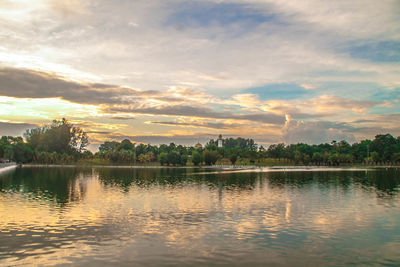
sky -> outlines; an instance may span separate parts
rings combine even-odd
[[[174,142],[185,145],[204,143],[216,136],[253,138],[258,144],[266,145],[283,142],[287,144],[302,142],[313,144],[342,140],[352,143],[384,133],[400,136],[400,2],[396,0],[355,0],[351,1],[297,0],[204,0],[200,1],[160,0],[96,0],[63,0],[1,0],[0,5],[0,135],[20,135],[27,129],[43,125],[64,117],[88,132],[92,148],[105,141],[129,139],[133,141],[154,144]]]

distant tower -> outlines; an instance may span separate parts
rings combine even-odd
[[[220,133],[218,140],[217,139],[218,143],[218,147],[221,148],[223,147],[223,141],[222,136]]]

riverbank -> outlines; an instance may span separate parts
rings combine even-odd
[[[113,165],[83,164],[23,164],[19,166],[24,167],[76,167],[115,168],[184,168],[193,168],[232,169],[297,169],[355,169],[369,169],[392,168],[400,168],[400,166],[396,165],[366,165],[358,164],[348,165],[330,166],[308,165],[283,165],[269,166],[247,165],[201,165],[197,166],[193,165],[180,166],[166,165]]]
[[[172,166],[150,165],[89,165],[83,164],[85,165],[77,164],[28,164],[24,164],[20,166],[23,167],[56,167],[77,168],[75,167],[84,168],[129,168],[136,169],[151,168],[155,169],[164,168],[179,168],[183,169],[188,168],[214,168],[211,166],[197,166],[199,167],[193,166]]]
[[[261,166],[239,165],[222,165],[200,166],[172,166],[150,165],[149,166],[143,165],[90,165],[68,164],[64,165],[60,164],[51,164],[47,165],[39,164],[24,164],[20,167],[29,168],[33,167],[38,168],[48,168],[46,167],[55,168],[103,168],[126,169],[197,169],[209,169],[218,170],[217,173],[250,172],[315,172],[346,171],[370,171],[376,169],[400,168],[399,166],[367,166],[363,165],[345,166]]]
[[[194,168],[209,169],[254,169],[260,167],[252,166],[243,166],[245,165],[228,166],[230,167],[217,165],[203,166],[175,166],[169,165],[171,166],[163,165],[165,166],[159,165],[103,165],[69,164],[23,164],[19,166],[24,168],[35,167],[42,168],[49,167],[58,168],[56,167],[65,168],[115,168],[128,169],[126,168],[135,169],[190,169]]]
[[[16,168],[18,166],[14,163],[0,163],[0,174],[2,174],[6,172],[10,171]]]

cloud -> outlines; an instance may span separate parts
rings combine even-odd
[[[57,66],[63,71],[87,74],[108,84],[123,84],[133,88],[160,89],[173,85],[194,84],[209,92],[220,91],[237,92],[245,88],[280,82],[313,83],[312,73],[323,71],[342,70],[345,75],[352,71],[375,73],[373,79],[382,81],[395,80],[393,66],[361,61],[340,49],[354,44],[361,45],[374,38],[398,38],[399,21],[395,2],[388,1],[377,5],[373,3],[366,4],[362,1],[337,1],[333,3],[316,1],[288,1],[284,2],[251,0],[239,1],[154,1],[119,1],[111,3],[107,1],[98,1],[93,5],[74,1],[73,9],[63,3],[51,4],[47,1],[36,1],[42,3],[33,10],[22,11],[23,21],[16,23],[5,18],[0,23],[4,33],[0,48],[0,60],[12,66],[21,66],[51,70]],[[21,7],[8,8],[7,12],[21,12]],[[36,22],[46,21],[38,26]],[[386,75],[394,76],[387,80]],[[370,17],[375,17],[372,24]]]
[[[127,117],[121,116],[112,116],[108,117],[109,119],[116,120],[132,120],[136,119],[134,117],[126,116]]]
[[[112,133],[113,132],[107,131],[102,131],[91,130],[87,131],[84,131],[88,134],[92,134],[103,135],[108,135]]]
[[[0,71],[0,95],[21,98],[61,98],[75,103],[94,104],[105,104],[120,103],[128,100],[127,98],[140,98],[140,95],[147,93],[112,85],[96,83],[82,83],[66,80],[62,77],[53,74],[31,70],[11,68],[3,67]]]
[[[134,123],[126,119],[122,131],[129,133],[159,134],[167,128],[159,125],[167,118],[185,124],[193,118],[207,119],[209,130],[221,123],[244,125],[241,134],[262,134],[282,138],[277,131],[284,123],[286,114],[307,124],[318,124],[320,120],[353,125],[352,133],[358,137],[371,129],[396,129],[396,121],[387,117],[380,117],[374,113],[395,113],[399,112],[398,99],[399,74],[398,51],[400,32],[400,19],[397,0],[390,0],[376,4],[375,0],[336,1],[302,0],[277,1],[271,0],[246,0],[170,1],[156,0],[152,1],[98,0],[96,4],[74,0],[68,4],[42,0],[28,1],[7,1],[0,4],[0,58],[3,67],[0,71],[0,95],[19,98],[1,105],[0,119],[38,123],[31,118],[50,119],[51,114],[94,121],[104,120],[111,125],[117,125],[122,118],[135,117]],[[199,127],[199,131],[207,129],[203,123],[192,123],[192,128]],[[374,121],[361,125],[353,122],[361,119]],[[240,132],[235,128],[222,130],[235,134]],[[44,109],[40,104],[45,103],[54,107]],[[64,102],[79,103],[69,106]],[[160,123],[146,124],[149,120]],[[179,121],[182,116],[188,121]]]
[[[314,122],[309,120],[334,117],[348,121],[360,114],[366,115],[369,110],[379,103],[371,100],[355,100],[333,95],[322,95],[307,99],[298,99],[278,100],[274,99],[260,100],[258,94],[236,94],[227,99],[221,99],[208,94],[183,87],[171,87],[165,92],[153,90],[141,91],[119,86],[97,83],[88,83],[68,80],[55,74],[23,69],[3,68],[0,72],[0,94],[16,97],[22,101],[27,97],[50,100],[55,97],[82,104],[84,108],[89,102],[94,104],[92,112],[85,114],[84,109],[80,113],[88,119],[100,118],[109,120],[113,127],[120,127],[115,121],[122,120],[127,121],[135,119],[140,129],[144,127],[146,120],[137,120],[136,116],[143,116],[189,118],[189,121],[179,121],[168,122],[158,119],[152,119],[150,125],[167,125],[173,127],[184,127],[212,129],[220,129],[235,135],[239,134],[238,128],[243,128],[240,133],[261,137],[249,128],[256,129],[258,133],[268,133],[260,126],[267,123],[272,130],[277,131],[273,126],[282,126],[285,122],[285,115],[289,115],[295,119],[308,119],[306,124],[317,127],[321,127],[321,122]],[[383,125],[377,118],[374,124],[352,129],[347,129],[347,133],[353,132],[357,136],[363,133],[370,135],[372,129],[395,129],[387,125]],[[90,124],[88,128],[94,138],[101,132],[113,133],[102,130],[104,126],[95,128]],[[336,130],[329,130],[326,134],[330,138],[335,135],[340,137],[341,129]],[[317,134],[309,134],[308,140],[322,140]],[[33,110],[37,115],[42,104],[36,102]],[[286,140],[294,140],[291,134],[292,130],[285,133]],[[299,122],[298,128],[304,130],[304,122]],[[335,126],[329,126],[333,129],[342,124],[339,120]],[[128,125],[124,125],[125,132],[133,127]],[[193,120],[193,118],[206,119],[215,121],[209,121]],[[278,140],[274,132],[274,140]],[[329,127],[325,122],[324,127]],[[135,131],[139,130],[135,126]]]
[[[222,119],[240,120],[253,121],[268,124],[283,124],[285,120],[284,116],[272,114],[273,113],[263,113],[241,114],[235,114],[231,112],[217,112],[210,108],[202,106],[173,105],[167,106],[145,107],[147,106],[139,105],[134,106],[111,107],[108,111],[110,112],[125,113],[138,114],[161,115],[171,116],[194,117],[199,118]]]
[[[14,123],[4,122],[0,122],[0,136],[20,136],[28,129],[29,129],[37,127],[39,126],[35,124],[25,123]]]
[[[317,88],[319,86],[317,85],[305,83],[301,84],[300,85],[300,86],[307,90],[313,90]]]
[[[347,47],[344,51],[349,53],[353,58],[357,58],[369,60],[375,62],[400,62],[400,41],[374,41],[372,42],[364,42],[360,45],[354,45]]]
[[[323,95],[310,99],[308,99],[304,102],[307,102],[306,106],[311,109],[315,110],[317,112],[333,112],[331,111],[337,112],[345,110],[350,110],[354,112],[362,112],[367,110],[377,104],[377,102],[372,100],[358,100],[348,99],[340,96],[328,95]]]
[[[393,121],[393,120],[396,121],[400,121],[400,113],[390,113],[388,114],[382,114],[376,115],[377,120],[384,121],[390,120]]]
[[[299,0],[293,0],[282,2],[270,0],[249,0],[249,2],[271,11],[272,10],[285,16],[290,16],[291,20],[301,24],[307,24],[314,27],[314,29],[337,32],[345,36],[370,37],[383,36],[391,38],[399,29],[398,23],[400,19],[396,13],[398,6],[396,1],[387,1],[379,5],[373,0],[366,0],[323,2],[316,0],[311,0],[306,2]]]
[[[379,103],[377,101],[367,100],[356,100],[334,95],[322,95],[309,98],[291,99],[287,100],[275,99],[271,99],[262,101],[255,97],[257,95],[249,94],[242,94],[238,95],[234,95],[231,99],[224,101],[224,103],[246,107],[246,110],[256,111],[263,110],[261,111],[271,112],[275,114],[288,115],[295,119],[314,119],[326,117],[340,116],[342,117],[351,113],[361,113],[367,111]]]
[[[137,103],[151,99],[154,103],[155,100],[161,103],[175,103],[193,101],[201,103],[209,101],[212,97],[201,92],[182,87],[171,87],[165,92],[154,90],[149,90],[143,91],[121,86],[101,83],[92,83],[69,80],[65,77],[52,73],[27,69],[23,69],[7,67],[2,67],[0,70],[0,95],[21,98],[61,98],[75,103],[103,105],[112,104],[122,104]]]
[[[324,121],[313,122],[295,121],[288,119],[283,129],[283,138],[284,142],[288,144],[297,143],[305,143],[312,144],[329,143],[334,140],[338,141],[341,140],[345,140],[351,143],[355,143],[356,139],[353,134],[347,132],[352,129],[352,127],[342,123],[322,122]]]
[[[213,25],[217,25],[221,27],[228,27],[234,25],[240,25],[243,27],[253,27],[256,25],[268,22],[275,23],[274,19],[276,19],[273,14],[267,14],[261,10],[254,9],[246,2],[242,3],[244,4],[224,2],[200,1],[184,2],[179,2],[175,3],[172,8],[175,10],[167,20],[167,25],[171,25],[176,27],[179,29],[184,29],[187,27],[192,27],[196,28],[201,27],[209,27]]]
[[[183,122],[163,121],[150,121],[149,123],[169,126],[190,127],[210,128],[213,129],[232,129],[237,128],[245,125],[240,124],[226,123],[200,122]]]
[[[174,143],[183,145],[192,146],[196,143],[199,142],[204,144],[210,140],[210,139],[214,139],[218,137],[218,135],[210,133],[211,134],[203,133],[195,133],[188,135],[127,135],[119,134],[109,135],[107,139],[121,141],[125,139],[129,139],[129,140],[140,143],[146,143],[154,145]]]
[[[400,113],[390,113],[386,114],[369,114],[366,118],[358,120],[352,121],[352,125],[353,124],[357,126],[361,124],[364,127],[370,126],[373,127],[382,127],[390,129],[391,128],[397,128],[400,122]]]
[[[367,119],[361,119],[359,120],[353,121],[353,123],[357,124],[362,123],[366,123],[377,122],[375,120]]]
[[[393,102],[386,100],[381,103],[377,105],[377,107],[381,107],[390,108],[394,106],[395,104]]]
[[[314,119],[326,117],[333,116],[335,115],[334,111],[319,111],[315,110],[313,106],[309,104],[309,99],[302,101],[289,102],[285,101],[267,101],[265,105],[262,109],[272,112],[285,115],[290,115],[294,119]]]

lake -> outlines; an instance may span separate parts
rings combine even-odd
[[[352,171],[230,172],[214,169],[178,168],[93,168],[53,167],[23,167],[0,175],[0,266],[39,265],[107,266],[111,265],[132,266],[266,266],[385,265],[400,266],[400,169],[380,169]]]

